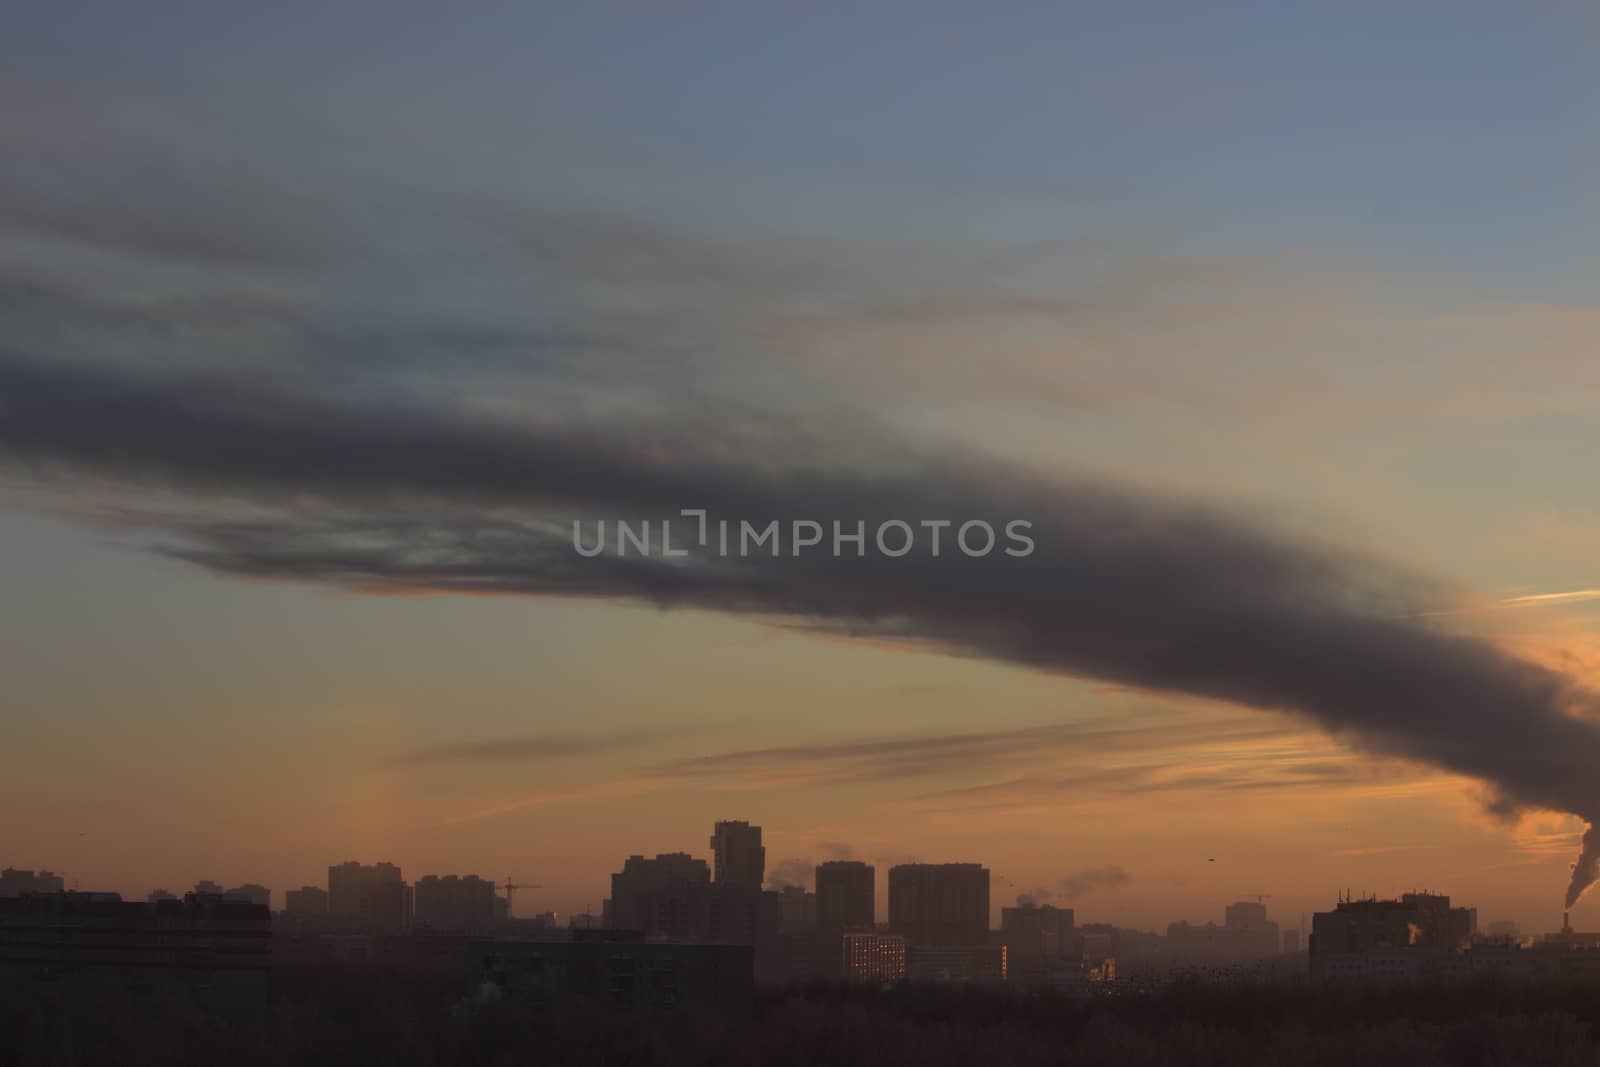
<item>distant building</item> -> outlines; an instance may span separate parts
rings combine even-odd
[[[1500,942],[1513,943],[1521,940],[1521,934],[1518,924],[1512,920],[1495,920],[1488,924],[1486,935],[1489,940]]]
[[[1007,956],[1004,944],[981,945],[909,945],[906,950],[906,978],[914,982],[973,984],[996,984],[1005,982],[1007,977]]]
[[[816,895],[802,888],[802,886],[785,886],[779,892],[781,930],[785,931],[810,929],[817,925]]]
[[[875,922],[875,867],[859,861],[829,861],[817,866],[815,874],[817,924],[820,928],[842,930],[871,930]]]
[[[900,935],[869,932],[846,932],[840,939],[841,950],[840,971],[846,982],[884,984],[904,980],[907,972],[907,948],[905,938]]]
[[[749,946],[647,942],[635,939],[581,936],[573,940],[508,940],[472,943],[468,947],[468,979],[475,987],[489,982],[509,996],[548,1002],[582,999],[627,1008],[649,1010],[691,1009],[708,1011],[727,1018],[749,1017],[753,1004],[753,953]]]
[[[326,890],[315,886],[304,886],[299,889],[285,891],[285,912],[291,915],[304,916],[327,915],[329,910],[329,895]]]
[[[414,927],[442,931],[471,932],[488,931],[496,922],[498,897],[494,883],[474,875],[460,876],[443,876],[429,875],[418,880],[414,886]]]
[[[266,887],[253,883],[249,883],[226,891],[225,895],[241,897],[270,910],[270,890]]]
[[[1401,981],[1411,977],[1410,969],[1421,966],[1421,955],[1392,956],[1397,950],[1424,949],[1453,953],[1467,947],[1476,929],[1475,912],[1469,908],[1452,908],[1449,896],[1423,893],[1407,893],[1399,900],[1341,900],[1333,911],[1314,913],[1310,941],[1310,974],[1315,980],[1356,975]],[[1355,957],[1371,957],[1365,963]]]
[[[1074,910],[1045,905],[1002,908],[1001,941],[1006,945],[1008,980],[1025,984],[1040,984],[1052,968],[1048,964],[1079,955],[1074,927],[1075,915]]]
[[[612,875],[612,893],[607,905],[606,925],[613,929],[638,931],[648,936],[690,939],[702,934],[708,926],[706,897],[702,890],[710,884],[711,874],[706,862],[684,853],[667,853],[648,859],[639,855],[628,857],[621,872]]]
[[[208,894],[189,894],[183,901],[123,902],[116,893],[63,893],[25,895],[0,901],[0,978],[60,982],[75,990],[133,985],[193,993],[218,1010],[260,1010],[265,1008],[272,939],[270,911],[249,901]]]
[[[5,868],[0,874],[0,898],[16,897],[31,893],[58,893],[64,891],[64,878],[47,870],[34,871],[23,869]]]
[[[713,880],[715,884],[760,889],[764,882],[765,858],[761,828],[742,821],[720,821],[715,823],[710,845],[713,856]]]
[[[220,884],[208,879],[201,879],[194,887],[192,891],[196,894],[203,895],[214,895],[219,896],[226,892]]]
[[[1283,930],[1282,938],[1284,955],[1292,955],[1299,953],[1300,949],[1300,931],[1296,929]]]
[[[889,870],[888,921],[890,932],[904,935],[909,946],[973,946],[986,944],[989,930],[989,870],[977,863],[952,863],[948,864],[909,864],[895,866]]]
[[[411,887],[405,884],[399,867],[385,862],[364,866],[354,860],[328,868],[328,911],[330,915],[339,916],[374,932],[397,933],[409,929],[413,902]]]
[[[151,904],[179,899],[174,894],[163,888],[158,888],[150,891],[146,897],[146,901]]]

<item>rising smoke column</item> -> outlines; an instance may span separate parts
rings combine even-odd
[[[151,484],[190,495],[188,514],[149,520],[169,531],[160,550],[223,573],[334,583],[360,589],[488,592],[589,597],[780,618],[836,632],[893,639],[1151,690],[1224,700],[1309,720],[1356,748],[1430,764],[1488,782],[1500,808],[1537,807],[1577,813],[1593,825],[1600,814],[1600,734],[1590,717],[1600,700],[1571,677],[1415,615],[1446,593],[1431,579],[1343,548],[1292,537],[1212,507],[1097,481],[1059,478],[976,457],[859,440],[850,458],[800,462],[791,441],[717,441],[708,428],[490,420],[411,405],[372,406],[188,379],[133,379],[93,367],[47,367],[0,359],[0,449],[37,477]],[[885,520],[1030,521],[1036,552],[1025,558],[969,558],[950,549],[889,558],[879,552],[724,556],[704,550],[679,559],[639,555],[578,558],[570,542],[572,518],[677,518],[682,507],[753,524],[801,519],[874,529]],[[1574,902],[1597,875],[1597,832],[1590,828],[1567,898]]]
[[[1565,897],[1565,909],[1571,909],[1594,884],[1600,875],[1600,826],[1594,825],[1594,816],[1588,816],[1591,820],[1591,824],[1584,833],[1581,853],[1574,866],[1572,877]]]

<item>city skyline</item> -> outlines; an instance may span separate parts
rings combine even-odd
[[[1135,880],[1131,873],[1115,865],[1083,869],[1059,879],[1054,886],[1039,886],[1007,896],[1017,883],[972,860],[900,858],[876,875],[877,865],[840,842],[833,847],[841,854],[812,863],[791,859],[764,873],[763,827],[744,820],[718,820],[706,855],[671,849],[636,852],[619,866],[624,876],[633,863],[665,862],[699,871],[689,876],[704,885],[756,888],[775,894],[787,888],[804,890],[808,899],[816,899],[823,874],[832,873],[827,889],[836,904],[813,907],[805,925],[848,930],[876,929],[904,933],[909,943],[958,945],[982,940],[981,933],[1004,930],[1008,913],[1060,909],[1090,922],[1118,924],[1114,906],[1102,914],[1087,899],[1099,889],[1101,903]],[[411,894],[419,888],[451,892],[452,900],[433,908],[460,907],[464,897],[482,891],[484,923],[531,917],[514,911],[507,889],[541,891],[542,883],[518,883],[464,871],[415,873],[407,882],[405,864],[351,859],[326,866],[326,878],[296,886],[268,887],[252,881],[231,890],[207,877],[195,882],[192,892],[243,896],[276,912],[358,914],[354,879],[388,881],[406,889],[406,914],[412,913]],[[924,930],[915,894],[901,899],[902,926],[888,918],[895,895],[892,878],[921,879],[936,871],[949,871],[963,878],[980,875],[987,921],[959,936],[943,932],[950,905]],[[80,878],[60,872],[6,865],[0,896],[32,892],[124,892],[110,885],[80,885]],[[1174,925],[1211,925],[1219,913],[1233,926],[1235,911],[1266,914],[1266,903],[1275,893],[1233,893],[1224,906],[1189,905],[1197,911],[1127,928],[1159,932]],[[534,903],[533,918],[555,917],[557,928],[580,922],[632,930],[639,925],[609,914],[619,874],[612,874],[611,892],[588,907],[564,911]],[[1338,902],[1407,899],[1432,894],[1432,888],[1415,885],[1382,893],[1369,888],[1333,890]],[[748,842],[753,832],[754,863],[731,862],[726,874],[716,866],[718,841]],[[1299,912],[1279,905],[1275,927],[1306,936],[1313,907]],[[1539,927],[1498,915],[1484,918],[1480,928],[1505,927],[1535,932]],[[184,889],[175,894],[164,885],[124,895],[131,899],[179,899]],[[318,893],[319,899],[297,905],[287,894]],[[866,892],[867,910],[844,902],[858,897]],[[426,901],[414,907],[420,919],[430,909]],[[1569,930],[1566,913],[1558,930]]]
[[[34,8],[11,19],[0,53],[0,723],[0,865],[55,872],[132,897],[200,882],[299,889],[346,860],[520,883],[519,911],[594,912],[626,856],[684,852],[720,869],[706,832],[724,814],[763,828],[767,881],[846,857],[875,864],[880,911],[891,866],[979,862],[992,873],[989,914],[1027,895],[1137,930],[1209,921],[1252,893],[1306,916],[1343,890],[1392,897],[1433,886],[1527,930],[1600,929],[1600,830],[1600,654],[1593,456],[1600,453],[1600,235],[1590,201],[1600,157],[1600,18],[1583,6],[1352,5],[1317,13],[1241,4],[987,11],[942,1],[916,6],[603,11],[532,4],[471,19],[425,4]],[[651,531],[651,544],[583,552],[601,523]],[[720,523],[779,532],[771,550],[717,546]]]

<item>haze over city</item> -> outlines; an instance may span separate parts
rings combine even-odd
[[[1592,206],[1600,140],[1599,22],[1582,4],[1514,5],[1126,5],[981,12],[970,5],[643,8],[511,6],[471,19],[440,5],[48,5],[11,15],[0,54],[0,676],[4,678],[0,864],[61,871],[85,890],[317,885],[345,860],[532,883],[517,912],[597,913],[625,856],[704,850],[712,819],[743,818],[764,827],[767,884],[804,883],[824,860],[984,864],[993,921],[1020,896],[1072,906],[1085,919],[1152,931],[1264,894],[1285,930],[1351,894],[1436,890],[1531,932],[1600,928],[1582,834],[1600,814],[1596,535],[1600,226]],[[779,553],[581,553],[602,522],[695,529],[695,512],[783,532]],[[993,552],[961,552],[958,528],[992,525]],[[901,557],[873,537],[894,521],[917,539]],[[815,552],[793,547],[797,520],[821,525]],[[1025,522],[1031,551],[1006,555],[1010,522]],[[936,557],[924,521],[951,523]]]

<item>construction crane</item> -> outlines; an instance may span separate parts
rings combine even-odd
[[[502,887],[506,892],[507,914],[508,918],[514,917],[514,892],[519,889],[538,889],[543,888],[542,884],[534,883],[515,883],[509,875]]]

